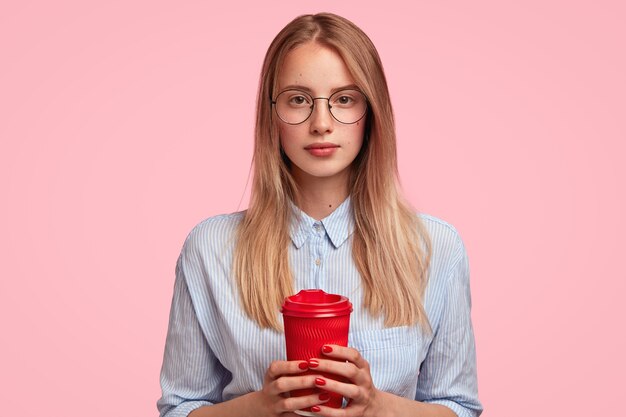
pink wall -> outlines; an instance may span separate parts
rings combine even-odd
[[[275,9],[233,1],[214,7],[207,2],[82,1],[13,1],[0,5],[0,251],[1,405],[2,415],[38,416],[63,414],[69,416],[155,415],[159,375],[173,282],[174,264],[184,238],[192,226],[209,215],[236,210],[244,192],[251,154],[254,100],[262,56],[275,33],[297,14],[327,10],[342,14],[361,26],[377,45],[387,71],[398,123],[401,173],[406,194],[419,209],[449,220],[461,231],[470,254],[480,390],[487,416],[600,415],[622,409],[625,339],[624,274],[626,115],[625,3],[617,1],[433,2],[399,2],[391,7],[367,6],[361,1],[286,2]]]

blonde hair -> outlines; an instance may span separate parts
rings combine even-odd
[[[285,57],[291,50],[305,43],[315,42],[333,49],[342,57],[356,84],[368,98],[369,106],[362,149],[353,163],[350,188],[355,226],[352,240],[354,261],[363,281],[365,306],[374,317],[384,313],[385,326],[418,324],[429,330],[428,320],[423,305],[431,247],[429,237],[420,219],[402,198],[399,192],[394,118],[386,80],[378,53],[370,39],[352,22],[335,14],[322,13],[297,17],[279,33],[269,47],[263,64],[258,93],[252,187],[250,205],[238,227],[233,266],[244,311],[262,327],[279,329],[278,310],[285,297],[293,294],[293,278],[288,259],[289,235],[292,214],[291,203],[299,201],[297,185],[289,169],[289,162],[281,152],[277,121],[272,115],[271,101],[277,85],[278,74]]]

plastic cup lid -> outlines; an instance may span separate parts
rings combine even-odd
[[[283,314],[289,316],[302,317],[321,318],[348,315],[352,312],[352,305],[346,296],[334,294],[330,294],[318,289],[311,289],[307,290],[302,290],[296,294],[286,298],[281,310]]]

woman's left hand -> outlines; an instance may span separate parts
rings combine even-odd
[[[314,371],[327,372],[343,377],[349,382],[341,382],[326,378],[318,378],[315,385],[323,390],[339,394],[348,399],[348,406],[343,409],[336,409],[325,406],[319,405],[313,410],[316,415],[331,417],[379,417],[386,414],[383,402],[386,396],[384,392],[377,390],[373,383],[370,371],[369,364],[356,349],[334,345],[325,345],[322,351],[323,355],[330,359],[309,359],[309,369]]]

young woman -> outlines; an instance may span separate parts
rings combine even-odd
[[[388,90],[380,59],[370,39],[349,20],[330,14],[300,16],[286,26],[273,41],[265,57],[258,96],[254,158],[254,178],[248,211],[209,218],[194,228],[185,242],[178,263],[161,379],[163,393],[157,405],[162,416],[295,416],[294,411],[309,407],[320,416],[478,416],[482,410],[477,394],[474,340],[470,317],[469,272],[465,249],[453,226],[428,215],[416,215],[400,197],[397,182],[395,129]],[[311,287],[347,296],[354,305],[348,347],[326,345],[317,360],[287,362],[279,309],[285,297]],[[325,407],[326,393],[289,399],[289,390],[312,387],[341,394],[350,400],[344,409]],[[344,376],[345,383],[302,373],[309,369]]]

